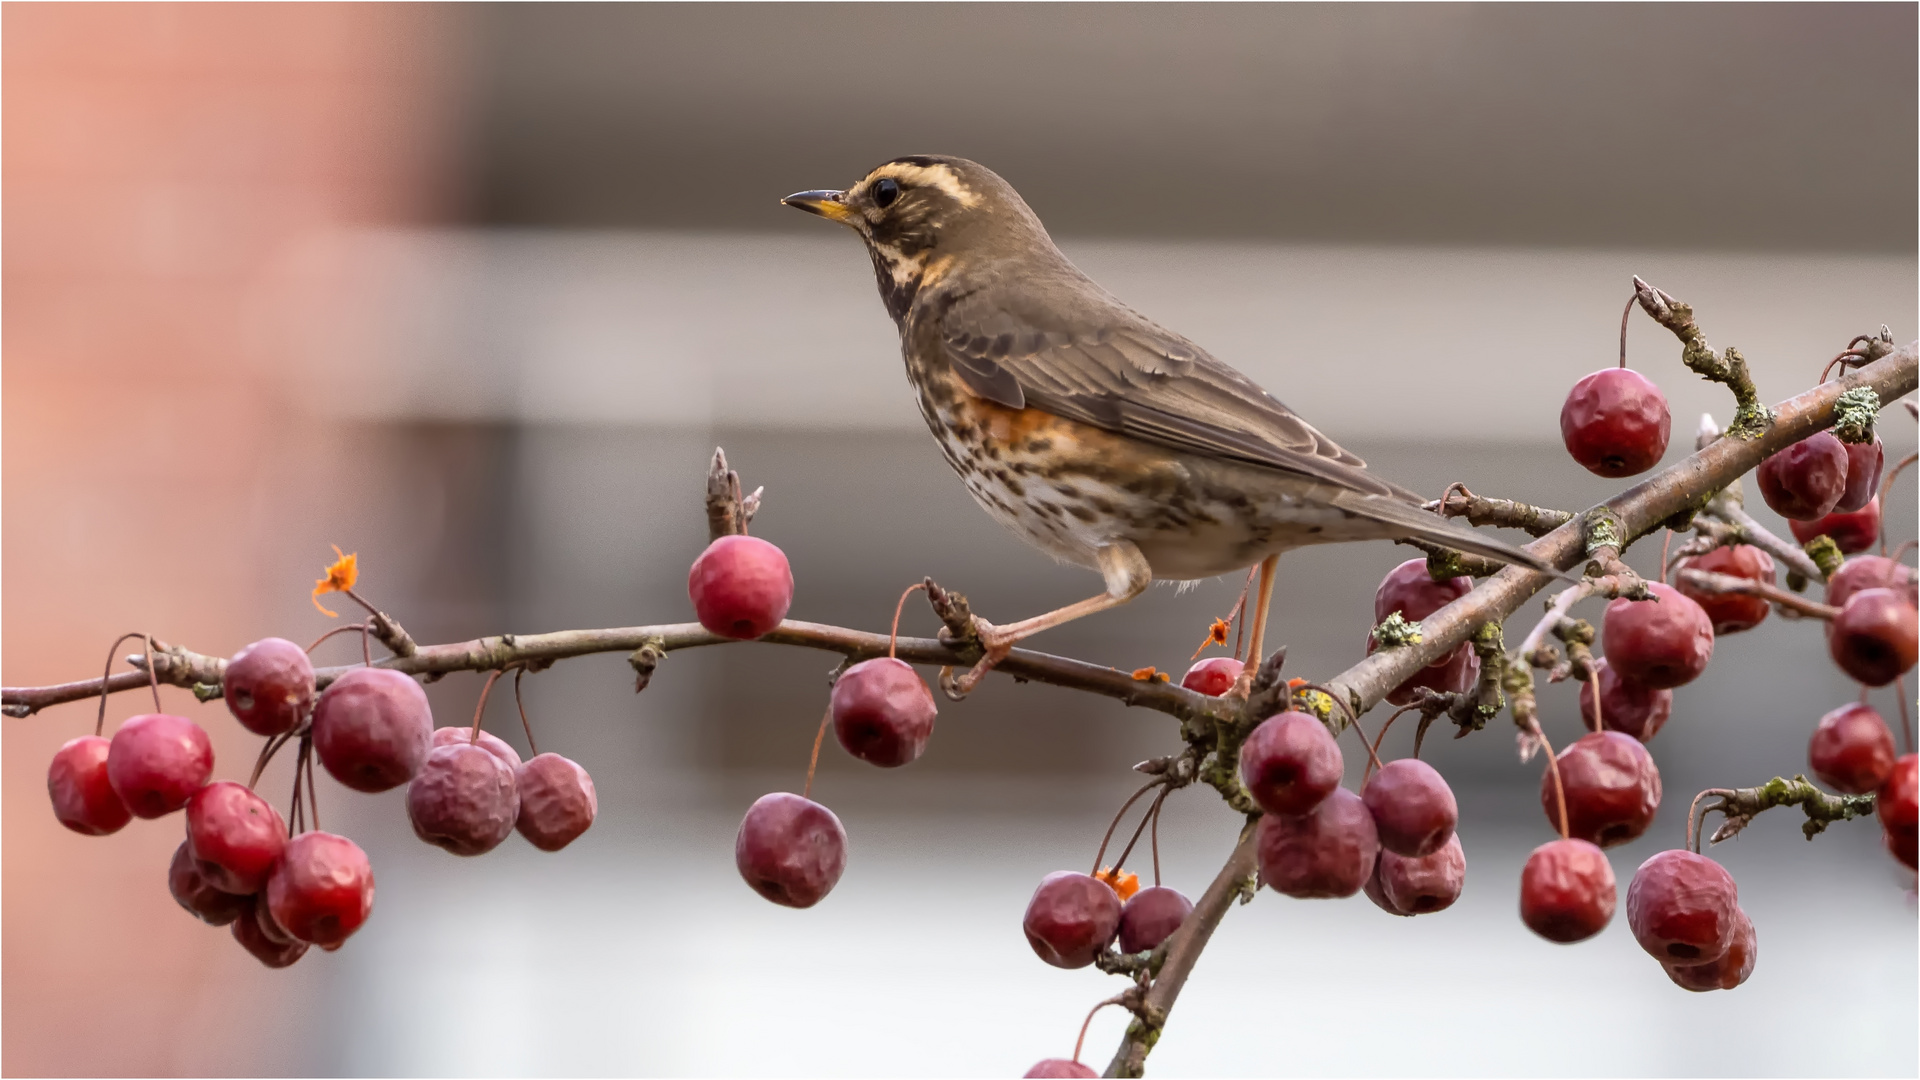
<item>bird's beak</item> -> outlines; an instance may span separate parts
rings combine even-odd
[[[790,195],[781,200],[783,204],[842,223],[849,223],[856,216],[854,211],[845,204],[845,191],[829,190],[809,190]]]

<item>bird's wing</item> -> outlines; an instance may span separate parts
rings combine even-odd
[[[1417,496],[1368,473],[1363,460],[1335,444],[1258,385],[1177,334],[1156,325],[1102,292],[1070,290],[1072,303],[1049,305],[1044,288],[1007,304],[996,290],[956,296],[938,316],[937,332],[956,374],[975,394],[1011,408],[1030,407],[1182,451],[1238,461],[1324,482],[1361,494],[1415,501]]]

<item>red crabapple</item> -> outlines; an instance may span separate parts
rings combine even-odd
[[[1591,472],[1603,477],[1618,478],[1636,475],[1656,465],[1668,446],[1671,420],[1667,401],[1657,386],[1640,373],[1622,366],[1599,370],[1577,381],[1564,403],[1560,419],[1563,442],[1572,457]]]
[[[1832,511],[1847,490],[1848,456],[1844,445],[1831,432],[1821,431],[1801,441],[1783,448],[1763,461],[1757,469],[1758,485],[1768,506],[1786,518],[1803,521],[1817,520]]]
[[[1883,842],[1889,853],[1911,870],[1920,868],[1920,831],[1910,830],[1902,832],[1883,830]]]
[[[1193,909],[1193,904],[1182,894],[1173,888],[1154,886],[1142,890],[1126,901],[1122,908],[1118,930],[1119,950],[1124,953],[1136,953],[1156,948],[1176,931]]]
[[[266,737],[292,731],[312,710],[315,694],[315,674],[306,652],[293,642],[271,636],[247,645],[229,661],[222,677],[222,696],[234,717],[250,732]]]
[[[1417,690],[1423,688],[1442,693],[1465,693],[1473,688],[1478,681],[1480,673],[1480,661],[1469,643],[1462,643],[1433,663],[1423,668],[1397,686],[1386,695],[1387,702],[1397,706],[1413,704],[1418,697]],[[1365,653],[1371,656],[1379,644],[1369,635]]]
[[[1809,742],[1809,765],[1818,780],[1837,791],[1847,794],[1865,794],[1877,790],[1892,773],[1896,756],[1892,732],[1877,712],[1864,703],[1851,703],[1826,713],[1818,723]]]
[[[1920,602],[1916,579],[1911,568],[1883,556],[1859,555],[1845,561],[1829,578],[1826,590],[1826,604],[1836,607],[1844,607],[1848,599],[1856,592],[1870,588],[1888,588],[1905,597],[1910,605]]]
[[[1606,927],[1615,909],[1618,888],[1606,855],[1594,844],[1578,839],[1556,839],[1533,850],[1522,871],[1519,906],[1523,922],[1539,936],[1558,943],[1572,943],[1590,938]]]
[[[1828,627],[1829,654],[1846,674],[1869,687],[1885,686],[1915,666],[1919,629],[1916,625],[1916,609],[1902,595],[1884,587],[1854,592]]]
[[[1380,859],[1376,858],[1375,866],[1362,887],[1363,894],[1380,909],[1392,915],[1410,917],[1410,913],[1400,910],[1386,895],[1381,879]]]
[[[108,777],[115,792],[135,817],[157,818],[182,808],[197,790],[207,782],[213,768],[213,751],[206,732],[188,718],[167,714],[142,714],[128,719],[112,737],[107,758]]]
[[[340,945],[363,924],[371,912],[374,896],[374,878],[366,854],[355,842],[343,836],[314,830],[290,839],[264,890],[272,920],[294,939],[323,947]]]
[[[1338,787],[1343,771],[1342,752],[1320,719],[1300,711],[1286,711],[1263,721],[1243,743],[1240,754],[1240,777],[1255,802],[1270,814],[1302,814],[1310,811]]]
[[[1071,969],[1085,967],[1117,936],[1123,908],[1114,888],[1094,877],[1073,871],[1057,871],[1046,876],[1033,894],[1023,918],[1023,930],[1036,955],[1053,966]]]
[[[347,788],[373,794],[396,787],[412,778],[420,769],[432,746],[432,715],[424,689],[411,676],[386,668],[354,668],[341,675],[322,693],[314,710],[312,733],[314,749],[327,771]]]
[[[1734,911],[1735,925],[1733,936],[1726,952],[1717,960],[1696,964],[1662,964],[1674,984],[1689,991],[1702,992],[1720,989],[1733,989],[1744,983],[1751,974],[1757,962],[1757,938],[1752,922],[1743,910],[1736,907]]]
[[[1715,636],[1750,629],[1765,620],[1771,605],[1765,598],[1741,593],[1697,591],[1682,582],[1678,587],[1681,593],[1694,601],[1707,613]],[[1772,557],[1762,549],[1742,544],[1719,547],[1703,555],[1684,560],[1675,567],[1676,573],[1689,569],[1726,575],[1771,585],[1775,583],[1775,566]]]
[[[1920,810],[1916,809],[1917,790],[1920,786],[1920,759],[1910,752],[1896,760],[1892,772],[1877,792],[1876,812],[1882,827],[1890,833],[1911,837],[1920,831]]]
[[[502,739],[484,730],[480,730],[477,742],[473,739],[473,730],[469,725],[435,727],[430,738],[429,751],[448,745],[473,743],[495,755],[510,768],[517,769],[522,763],[521,757],[513,747]]]
[[[1618,731],[1591,732],[1568,745],[1557,755],[1557,772],[1564,791],[1567,814],[1566,834],[1604,848],[1624,843],[1641,835],[1652,822],[1662,795],[1661,778],[1650,754],[1638,740]],[[1550,823],[1559,825],[1559,801],[1554,784],[1555,768],[1543,769],[1540,801]]]
[[[1437,771],[1420,759],[1404,758],[1388,762],[1369,778],[1361,797],[1374,821],[1381,848],[1407,858],[1418,858],[1439,851],[1453,835],[1458,818],[1457,802],[1450,788]]]
[[[1605,656],[1619,674],[1651,689],[1672,689],[1690,682],[1705,670],[1713,654],[1714,638],[1711,621],[1700,605],[1664,583],[1649,582],[1647,587],[1656,599],[1637,601],[1616,597],[1605,609],[1602,632]]]
[[[1337,787],[1308,813],[1298,815],[1268,814],[1260,819],[1257,832],[1258,863],[1263,880],[1281,894],[1304,899],[1349,897],[1360,890],[1373,870],[1380,846],[1374,821],[1361,798],[1345,788]]]
[[[1636,872],[1627,892],[1628,923],[1641,947],[1663,963],[1703,964],[1721,958],[1730,947],[1737,923],[1735,916],[1739,909],[1736,885],[1730,875],[1713,859],[1682,849],[1670,849],[1651,856]]]
[[[1834,508],[1834,512],[1849,513],[1863,509],[1875,496],[1880,482],[1884,461],[1884,446],[1877,435],[1867,443],[1850,444],[1843,443],[1848,459],[1847,478],[1843,494]]]
[[[1603,656],[1594,666],[1595,680],[1581,684],[1579,702],[1583,720],[1591,727],[1598,719],[1603,729],[1621,731],[1645,743],[1657,734],[1670,717],[1673,699],[1672,690],[1653,690],[1621,677]],[[1598,710],[1595,701],[1595,681],[1598,687]]]
[[[210,925],[219,926],[233,922],[244,911],[250,911],[255,905],[255,897],[235,894],[214,887],[201,872],[187,842],[183,841],[176,849],[169,866],[168,881],[170,894],[182,908]]]
[[[1374,602],[1375,622],[1379,623],[1397,612],[1410,622],[1423,620],[1472,590],[1472,577],[1460,576],[1436,582],[1429,573],[1425,559],[1412,559],[1399,564],[1388,573],[1377,588]],[[1479,663],[1469,644],[1463,643],[1396,687],[1387,697],[1390,704],[1408,705],[1414,700],[1416,688],[1423,687],[1441,692],[1466,692],[1478,678]],[[1378,645],[1369,637],[1366,651],[1370,656]]]
[[[102,836],[116,832],[131,820],[132,814],[113,789],[108,772],[109,740],[96,736],[84,736],[69,741],[54,755],[48,770],[48,792],[57,819],[68,828],[84,835]]]
[[[532,758],[516,770],[516,781],[520,795],[520,811],[514,826],[537,849],[551,852],[564,848],[588,829],[597,815],[597,796],[593,782],[585,769],[568,758],[552,753],[544,753]]]
[[[889,656],[853,664],[835,681],[829,700],[836,738],[852,756],[882,767],[900,767],[920,757],[931,735],[936,717],[936,705],[926,684],[909,664]]]
[[[1790,530],[1797,541],[1803,545],[1819,536],[1830,536],[1842,554],[1854,554],[1866,551],[1878,540],[1882,526],[1881,505],[1876,496],[1860,509],[1850,512],[1835,511],[1811,522],[1789,521]]]
[[[234,938],[252,955],[267,967],[277,969],[289,966],[301,958],[310,946],[305,942],[291,939],[279,940],[269,934],[259,919],[264,912],[250,904],[233,919],[231,929]]]
[[[198,790],[186,806],[187,844],[203,878],[214,887],[239,895],[251,895],[263,888],[287,842],[286,825],[277,811],[251,789],[233,781],[216,781]]]
[[[1383,849],[1379,856],[1378,878],[1382,894],[1396,912],[1408,915],[1434,913],[1450,907],[1460,896],[1464,885],[1464,855],[1457,834],[1450,834],[1446,843],[1430,854],[1413,859]]]
[[[689,574],[689,594],[699,620],[706,629],[724,637],[746,640],[761,637],[779,625],[790,607],[794,584],[789,562],[780,548],[762,539],[744,535],[732,535],[716,538],[694,563]]]
[[[831,892],[844,870],[847,856],[847,836],[837,816],[825,806],[794,794],[780,792],[764,795],[750,807],[736,836],[736,867],[752,889],[774,903],[796,908],[809,908]]]
[[[1049,1078],[1049,1080],[1068,1080],[1068,1078],[1091,1078],[1100,1075],[1094,1069],[1075,1060],[1050,1058],[1038,1062],[1023,1074],[1023,1078]]]
[[[1217,656],[1202,660],[1192,666],[1182,679],[1181,684],[1184,688],[1210,696],[1221,696],[1230,690],[1244,669],[1243,663],[1234,657]]]
[[[512,832],[521,807],[514,771],[501,757],[478,745],[457,743],[433,749],[407,789],[407,815],[418,838],[459,856],[473,856],[492,850]]]

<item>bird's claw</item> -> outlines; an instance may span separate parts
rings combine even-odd
[[[1009,655],[1017,639],[977,615],[972,617],[973,629],[984,652],[976,664],[963,675],[955,678],[952,667],[941,668],[939,681],[942,691],[950,700],[958,702],[965,699],[985,676]]]

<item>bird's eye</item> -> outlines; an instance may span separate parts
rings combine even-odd
[[[898,198],[901,192],[901,188],[898,182],[891,178],[883,178],[874,184],[871,194],[874,204],[880,208],[885,209],[892,205]]]

